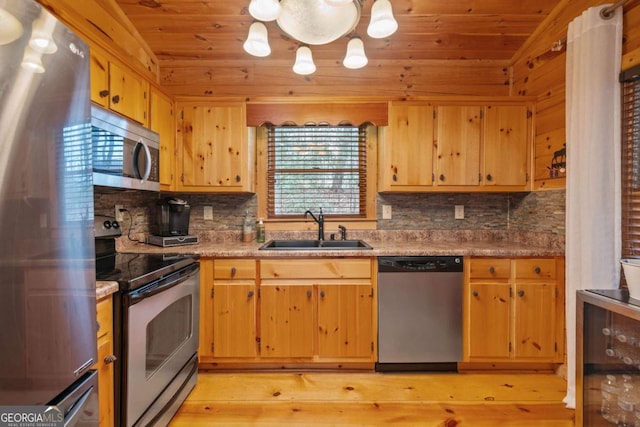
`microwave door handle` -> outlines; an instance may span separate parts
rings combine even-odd
[[[140,153],[139,147],[141,146],[144,150],[146,160],[145,165],[145,170],[141,177],[141,181],[146,181],[150,175],[151,169],[151,161],[152,163],[151,153],[147,145],[140,139],[137,144],[136,150],[135,150],[137,154],[134,159],[134,164],[137,170],[137,160]]]

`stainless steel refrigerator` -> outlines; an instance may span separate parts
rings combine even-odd
[[[0,0],[0,412],[15,411],[17,406],[46,406],[50,417],[52,413],[65,415],[64,425],[97,425],[98,412],[96,374],[90,369],[96,360],[95,261],[93,241],[93,195],[90,126],[89,47],[40,5],[32,0]]]

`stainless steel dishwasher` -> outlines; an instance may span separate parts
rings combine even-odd
[[[407,256],[403,257],[378,257],[378,360],[375,370],[382,371],[429,370],[456,370],[462,355],[462,308],[463,262],[460,256]]]

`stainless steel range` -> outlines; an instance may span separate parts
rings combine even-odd
[[[110,217],[96,216],[95,223],[97,280],[117,281],[120,285],[119,292],[114,295],[114,346],[117,359],[115,367],[116,373],[115,399],[116,405],[116,426],[166,426],[195,385],[197,377],[197,355],[199,328],[199,264],[195,255],[122,253],[115,252],[115,238],[121,235],[119,224]]]

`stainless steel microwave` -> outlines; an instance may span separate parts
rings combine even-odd
[[[127,189],[134,189],[154,191],[160,191],[159,176],[159,135],[151,130],[101,107],[92,104],[91,111],[92,117],[93,177],[94,185]]]

